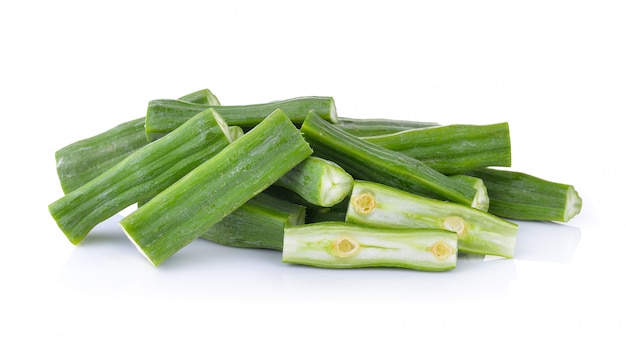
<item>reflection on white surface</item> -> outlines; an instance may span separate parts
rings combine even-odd
[[[281,255],[278,251],[226,247],[200,239],[192,243],[158,267],[151,266],[127,239],[117,222],[122,218],[118,215],[98,225],[72,253],[64,268],[62,280],[69,288],[85,293],[144,297],[183,294],[191,297],[244,298],[251,293],[258,297],[297,301],[349,298],[353,300],[379,298],[376,294],[393,295],[392,301],[402,298],[418,301],[425,299],[470,297],[475,299],[499,297],[508,294],[509,284],[517,278],[516,260],[565,263],[573,258],[580,236],[580,229],[571,226],[549,223],[519,222],[520,227],[514,259],[488,258],[478,255],[460,254],[456,269],[447,272],[435,273],[391,268],[334,270],[281,263]]]
[[[568,263],[572,260],[581,237],[581,232],[579,228],[569,225],[548,222],[518,221],[519,228],[514,257],[520,260],[541,261],[559,263],[563,264]]]
[[[516,268],[513,260],[497,260],[485,262],[482,256],[473,256],[465,255],[461,257],[455,270],[439,273],[423,272],[401,269],[371,269],[327,270],[295,265],[286,265],[283,270],[283,280],[288,291],[303,300],[317,296],[321,296],[325,298],[342,297],[365,300],[375,298],[382,302],[395,302],[399,299],[409,299],[420,302],[424,301],[428,302],[439,299],[447,299],[451,300],[470,297],[474,299],[499,297],[507,293],[510,282],[516,278]],[[386,299],[376,295],[391,296]]]

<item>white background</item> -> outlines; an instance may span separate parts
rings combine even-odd
[[[358,1],[171,1],[0,1],[0,91],[2,179],[0,202],[2,229],[0,243],[0,347],[180,347],[184,346],[247,347],[431,347],[626,347],[626,291],[624,211],[624,117],[626,113],[626,5],[620,1]],[[506,121],[510,122],[514,169],[575,186],[584,200],[583,212],[567,224],[521,223],[516,258],[508,260],[461,259],[455,271],[436,274],[397,269],[327,270],[282,264],[279,252],[228,248],[197,240],[158,268],[151,266],[126,239],[114,218],[100,225],[78,246],[71,246],[47,212],[47,205],[62,196],[55,171],[54,150],[144,114],[149,99],[175,98],[206,86],[225,104],[248,104],[307,95],[334,96],[340,116],[401,118],[435,122],[485,124]]]

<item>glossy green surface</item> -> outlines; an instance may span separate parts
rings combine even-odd
[[[342,117],[338,117],[337,127],[349,133],[361,137],[375,136],[399,132],[401,131],[419,128],[438,126],[440,124],[433,122],[423,122],[393,119],[379,118],[365,119]]]
[[[53,203],[49,205],[49,211],[61,229],[72,243],[77,244],[98,224],[136,202],[148,199],[172,184],[196,167],[229,145],[230,141],[228,128],[213,110],[209,109],[195,116],[174,132],[156,142],[151,143],[135,151],[117,164],[86,184],[72,191]]]
[[[276,109],[280,109],[297,125],[301,124],[309,112],[313,110],[324,118],[336,123],[337,116],[333,97],[300,97],[261,104],[216,106],[216,109],[229,125],[250,128],[255,126]],[[146,117],[146,134],[150,140],[155,140],[171,131],[198,112],[205,110],[208,106],[178,100],[160,99],[149,102]]]
[[[284,230],[285,226],[303,224],[305,220],[305,207],[272,196],[264,193],[260,193],[208,229],[201,237],[208,240],[224,245],[236,247],[282,250]]]
[[[538,220],[567,222],[580,212],[582,208],[582,199],[572,185],[553,182],[524,173],[498,169],[486,168],[468,172],[467,175],[474,176],[482,179],[489,193],[490,201],[489,213],[503,217],[520,220]]]
[[[85,184],[116,164],[138,149],[148,144],[145,129],[145,116],[121,124],[97,135],[72,143],[58,150],[55,154],[57,174],[64,193],[68,193]],[[183,101],[210,105],[220,105],[217,99],[209,89],[202,89],[178,98]]]
[[[372,143],[404,154],[417,159],[439,172],[450,175],[460,174],[470,170],[491,166],[509,167],[511,163],[511,146],[508,122],[488,125],[453,125],[413,129],[390,134],[366,137],[363,138]]]
[[[312,151],[298,130],[284,112],[278,109],[259,124],[216,155],[199,166],[183,178],[163,191],[138,209],[120,221],[121,226],[138,248],[154,265],[158,265],[196,238],[206,232],[209,228],[272,184],[280,177],[311,155]]]
[[[409,192],[431,196],[435,198],[452,201],[471,206],[475,200],[476,191],[469,183],[451,179],[447,176],[436,171],[416,159],[371,143],[343,131],[311,112],[300,129],[314,150],[316,156],[328,159],[338,164],[355,178],[383,183]]]

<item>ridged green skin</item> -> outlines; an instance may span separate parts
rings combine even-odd
[[[359,225],[342,222],[322,222],[318,223],[285,227],[283,262],[330,268],[392,267],[396,267],[427,271],[446,271],[456,267],[457,253],[457,237],[456,233],[441,229],[421,229],[413,228],[401,229],[383,228]],[[449,254],[439,260],[432,251],[436,243],[445,243],[449,248]],[[344,246],[348,247],[348,252],[342,252],[340,241],[344,241]]]
[[[92,180],[112,167],[138,149],[148,144],[145,133],[144,117],[123,123],[95,136],[77,141],[58,150],[55,154],[57,173],[63,192],[67,194]]]
[[[284,175],[274,184],[286,188],[298,194],[307,201],[313,204],[323,207],[330,207],[335,205],[342,201],[351,191],[353,180],[352,176],[335,163],[315,156],[311,156]]]
[[[250,128],[255,126],[276,109],[281,109],[291,119],[294,124],[299,125],[303,122],[309,111],[313,110],[324,118],[332,122],[336,122],[337,118],[334,100],[330,97],[302,97],[278,101],[261,104],[256,104],[232,106],[221,106],[215,108],[229,125]],[[160,99],[149,102],[146,118],[146,134],[150,140],[155,140],[171,131],[198,112],[204,110],[208,106],[176,100]]]
[[[228,129],[230,136],[230,142],[234,141],[240,137],[243,136],[244,132],[243,131],[240,127],[236,126],[229,126]],[[140,207],[142,206],[153,197],[149,197],[149,198],[142,200],[141,200],[137,202],[137,206]],[[157,191],[153,196],[159,193]]]
[[[134,203],[150,198],[175,182],[197,166],[223,149],[230,143],[228,128],[213,110],[209,109],[197,115],[166,137],[138,149],[117,164],[86,184],[72,191],[53,203],[49,205],[49,211],[61,229],[73,244],[79,243],[93,227]]]
[[[449,175],[460,174],[474,169],[494,166],[509,167],[511,163],[511,146],[508,122],[488,125],[454,125],[414,129],[384,135],[364,137],[367,141],[417,159],[439,172]]]
[[[534,220],[567,222],[582,210],[582,200],[572,185],[565,184],[548,181],[525,173],[489,168],[484,168],[465,173],[482,179],[489,193],[490,199],[490,205],[489,212],[498,216],[520,220]]]
[[[436,171],[416,159],[368,142],[344,131],[311,112],[300,129],[314,150],[314,155],[330,160],[338,164],[355,178],[383,183],[412,193],[426,195],[439,199],[448,200],[471,206],[474,202],[476,190],[466,182],[451,179],[447,176]]]
[[[276,198],[268,194],[260,193],[208,229],[201,237],[208,240],[224,245],[245,248],[258,248],[278,250],[282,250],[284,230],[285,226],[304,224],[306,207]]]
[[[389,228],[404,228],[409,227],[454,229],[458,227],[458,250],[462,252],[509,257],[513,257],[518,227],[513,223],[482,211],[458,204],[431,199],[408,193],[391,187],[376,183],[361,181],[355,181],[346,218],[346,222]],[[368,211],[359,208],[358,199],[366,195],[372,195],[372,205]]]
[[[137,119],[123,123],[102,133],[70,144],[60,149],[55,153],[57,173],[64,193],[68,193],[85,184],[112,167],[133,152],[149,143],[145,131],[145,116]],[[207,89],[203,89],[178,98],[184,101],[209,105],[219,105],[217,98]]]
[[[206,232],[216,223],[272,184],[280,177],[311,155],[312,151],[298,130],[284,112],[277,110],[259,124],[216,155],[196,168],[183,178],[163,191],[138,209],[121,220],[120,224],[128,236],[138,248],[155,266],[160,264],[193,240]]]
[[[361,137],[376,136],[386,134],[394,133],[406,130],[437,126],[439,125],[438,123],[430,122],[409,121],[405,120],[387,119],[378,118],[376,119],[361,119],[355,118],[339,117],[338,119],[337,126],[348,133]]]

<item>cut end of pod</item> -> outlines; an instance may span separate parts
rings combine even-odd
[[[326,207],[330,207],[335,205],[342,201],[351,192],[353,184],[353,177],[342,169],[338,168],[325,168],[321,183],[321,206]]]
[[[121,227],[127,237],[140,253],[142,255],[154,266],[158,266],[159,263],[155,262],[142,248],[135,240],[133,236],[127,231],[126,227],[123,222],[121,220],[120,225]]]
[[[224,119],[219,114],[215,109],[211,108],[202,112],[212,114],[216,121],[220,129],[230,144],[237,139],[239,133],[237,129],[233,128],[231,129]]]
[[[489,209],[490,199],[488,193],[487,188],[482,180],[478,180],[474,186],[476,193],[472,202],[471,207],[487,212]]]
[[[228,127],[229,131],[229,140],[231,143],[235,140],[239,138],[244,135],[244,131],[241,127],[237,126],[230,126]]]
[[[567,192],[566,205],[563,218],[563,222],[566,222],[570,220],[575,216],[581,212],[582,206],[582,200],[580,196],[573,186],[570,186]]]
[[[332,123],[338,123],[339,121],[338,115],[337,112],[336,105],[333,98],[331,96],[330,100],[329,115],[329,121]]]

